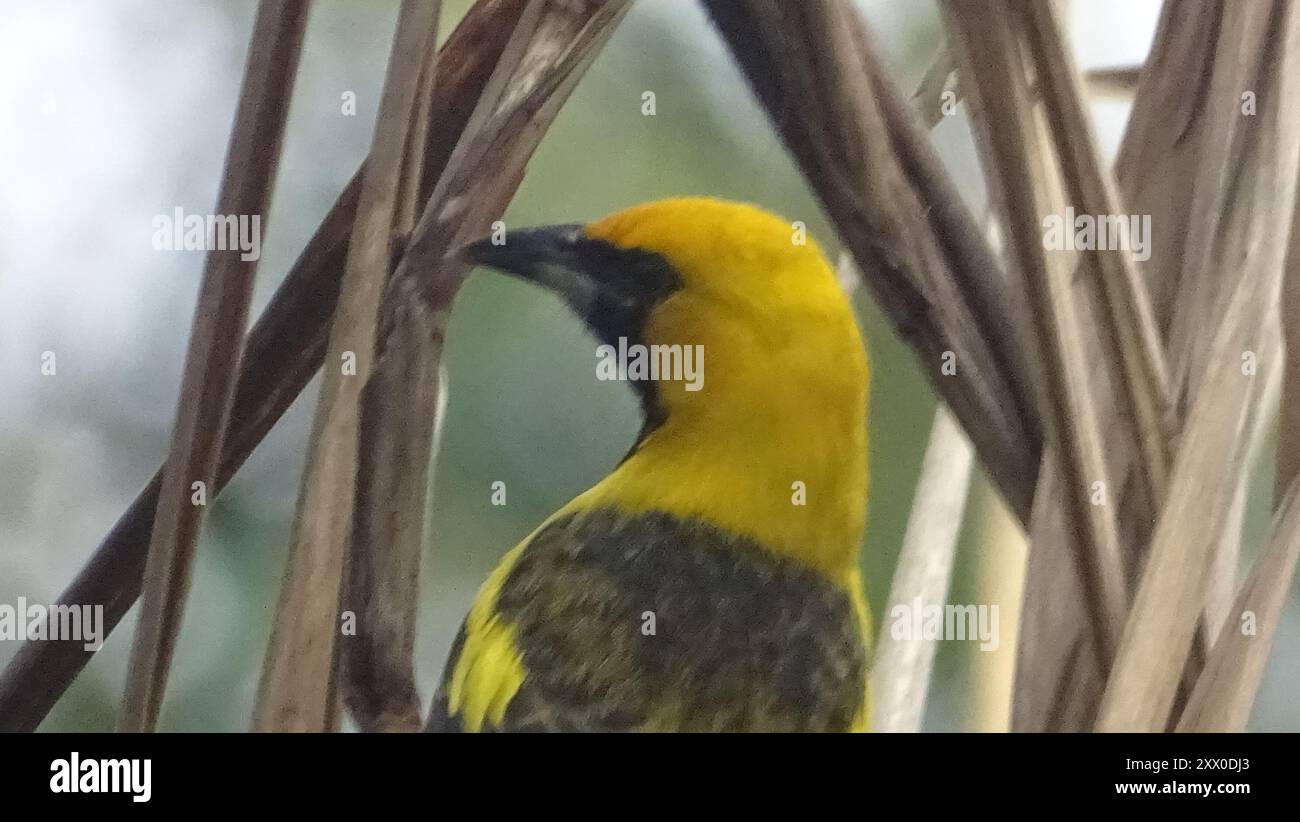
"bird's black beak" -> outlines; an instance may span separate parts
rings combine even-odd
[[[508,231],[503,238],[488,238],[465,245],[459,253],[468,262],[491,267],[546,287],[559,295],[585,320],[599,332],[610,330],[629,331],[628,324],[638,321],[649,308],[680,285],[677,273],[660,255],[640,249],[626,249],[586,235],[581,225],[567,224]]]
[[[486,238],[466,245],[461,251],[462,258],[475,264],[487,266],[546,287],[561,296],[582,314],[594,301],[598,287],[591,272],[592,260],[580,225],[571,224],[523,229],[509,232],[503,237]]]

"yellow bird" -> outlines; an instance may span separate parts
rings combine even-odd
[[[869,616],[858,562],[867,495],[866,413],[868,368],[855,317],[820,249],[797,226],[754,206],[708,198],[681,198],[639,205],[594,223],[514,231],[499,246],[484,240],[467,248],[468,258],[550,288],[564,297],[609,352],[645,351],[662,365],[650,379],[633,367],[625,373],[643,403],[645,426],[631,451],[612,473],[555,513],[506,556],[484,584],[455,642],[428,723],[428,731],[548,730],[567,731],[865,731],[868,722],[867,659]],[[676,366],[692,352],[700,355],[691,381]]]

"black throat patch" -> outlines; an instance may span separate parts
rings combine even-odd
[[[600,342],[618,349],[620,338],[625,339],[628,345],[649,345],[644,336],[644,325],[652,309],[683,285],[681,275],[662,255],[642,249],[620,247],[606,241],[583,237],[573,243],[586,273],[598,283],[593,299],[586,305],[573,305],[575,309]],[[643,426],[633,450],[666,419],[666,412],[659,398],[656,384],[650,380],[632,380],[631,386],[638,396],[643,412]]]

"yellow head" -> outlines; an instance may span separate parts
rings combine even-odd
[[[619,366],[642,399],[647,424],[635,451],[611,476],[569,506],[613,505],[632,510],[658,509],[708,520],[846,581],[855,574],[866,500],[866,358],[853,313],[821,251],[800,227],[753,206],[709,198],[680,198],[632,207],[584,227],[572,225],[510,232],[503,246],[480,242],[469,248],[471,258],[557,290],[586,322],[604,346],[606,376]],[[644,367],[659,366],[652,376],[636,370],[638,355]]]

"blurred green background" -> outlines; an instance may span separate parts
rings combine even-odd
[[[52,602],[155,468],[165,451],[203,255],[151,249],[151,218],[179,206],[202,215],[212,208],[256,6],[253,0],[64,2],[8,1],[0,48],[0,375],[0,600]],[[425,697],[431,694],[457,626],[480,582],[502,554],[549,513],[599,478],[622,457],[640,425],[636,405],[625,385],[595,380],[591,340],[557,300],[524,284],[478,271],[457,299],[448,336],[449,410],[436,469],[431,538],[424,566],[419,665]],[[639,0],[548,132],[506,217],[508,226],[588,220],[633,203],[670,195],[709,194],[755,202],[806,224],[831,254],[839,251],[833,233],[699,8],[689,0]],[[316,386],[314,382],[210,510],[161,727],[178,730],[246,729],[280,578]],[[256,313],[262,306],[367,150],[398,3],[318,0],[312,12],[258,278]],[[858,307],[873,362],[871,437],[872,492],[864,564],[878,622],[903,532],[934,407],[933,392],[874,306],[864,299]],[[47,730],[112,729],[135,619],[130,615],[42,727]],[[1157,5],[1119,1],[1083,4],[1071,20],[1084,63],[1131,64],[1144,56]],[[905,89],[914,86],[940,41],[937,13],[930,3],[880,0],[861,4]],[[940,730],[996,727],[979,706],[978,691],[988,686],[970,643],[943,642],[925,727]],[[1016,605],[989,577],[983,524],[995,501],[977,478],[950,602],[1000,602],[1004,615]],[[1300,672],[1300,617],[1293,601],[1254,720],[1256,728],[1300,730],[1300,709],[1287,686]],[[981,185],[963,116],[936,128],[936,144],[977,207]],[[1107,146],[1118,140],[1126,107],[1104,103],[1095,111]],[[443,38],[469,4],[444,2]],[[58,375],[40,376],[40,353],[57,353]],[[508,505],[490,505],[491,484],[506,483]],[[656,92],[657,115],[641,115],[641,94]],[[341,113],[341,96],[356,93],[357,116]],[[0,641],[0,665],[12,657],[17,643]],[[1266,513],[1252,513],[1252,541]]]

